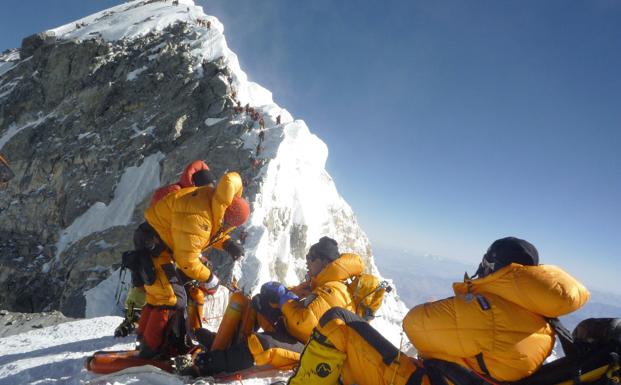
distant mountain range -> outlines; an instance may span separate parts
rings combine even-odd
[[[376,264],[384,277],[392,279],[396,286],[398,295],[409,308],[421,303],[445,298],[453,295],[452,283],[462,280],[466,271],[471,275],[476,271],[476,264],[470,264],[436,256],[420,256],[407,251],[392,250],[375,246],[374,251]],[[563,322],[571,329],[580,321],[587,318],[599,318],[608,317],[621,318],[621,296],[591,289],[591,299],[582,309],[563,318]]]

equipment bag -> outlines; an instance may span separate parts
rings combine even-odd
[[[147,222],[143,222],[134,232],[133,239],[135,250],[127,251],[122,254],[122,268],[129,269],[132,273],[132,279],[134,286],[151,285],[155,282],[156,278],[155,266],[152,259],[158,256],[166,250],[166,246],[157,233]]]
[[[155,267],[149,253],[144,250],[132,250],[123,252],[122,257],[122,269],[127,269],[131,271],[132,275],[132,282],[134,286],[153,285],[156,279]]]
[[[376,312],[381,306],[385,293],[391,291],[392,289],[386,281],[381,281],[375,276],[371,274],[361,274],[361,275],[354,277],[348,285],[348,290],[352,298],[356,314],[366,320],[369,321],[374,318]]]
[[[621,367],[620,363],[621,347],[621,319],[605,318],[591,318],[581,322],[572,333],[568,332],[558,319],[548,320],[556,332],[563,345],[565,356],[544,365],[532,375],[519,381],[508,383],[502,383],[486,376],[469,370],[454,363],[439,360],[425,361],[425,365],[438,370],[444,378],[449,380],[455,385],[576,385],[580,384],[589,385],[615,385],[621,383]],[[432,380],[432,385],[441,384]]]
[[[620,357],[621,351],[621,319],[607,318],[591,318],[580,322],[571,335],[571,344],[563,344],[566,356],[545,365],[531,376],[518,382],[516,385],[567,385],[580,384],[605,385],[621,383]],[[565,339],[562,324],[558,323],[562,330],[556,324],[551,323],[561,340]],[[565,346],[570,345],[568,350]]]

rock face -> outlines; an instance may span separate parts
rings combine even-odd
[[[12,91],[0,100],[0,134],[20,129],[2,148],[17,176],[0,194],[0,282],[10,295],[2,297],[1,306],[20,311],[36,311],[59,309],[71,316],[81,316],[82,291],[88,289],[110,273],[108,267],[118,264],[120,251],[130,248],[131,233],[141,217],[145,202],[134,208],[131,225],[113,227],[101,233],[93,233],[68,247],[56,259],[57,245],[62,230],[66,228],[96,202],[110,203],[124,170],[129,166],[140,166],[144,159],[159,152],[166,155],[156,176],[164,181],[174,182],[183,165],[194,159],[208,158],[215,173],[219,174],[228,168],[244,172],[250,170],[249,151],[242,148],[241,134],[248,126],[226,122],[212,127],[205,127],[204,119],[228,116],[233,105],[230,86],[225,76],[226,68],[216,61],[202,63],[203,76],[191,72],[193,65],[187,41],[192,39],[191,29],[185,23],[178,23],[159,33],[150,34],[140,39],[111,43],[98,39],[81,42],[46,40],[43,33],[24,39],[20,62],[2,77],[2,85],[14,84]],[[130,75],[143,67],[149,68],[138,75]],[[144,186],[146,196],[154,186]]]
[[[252,204],[253,214],[245,230],[247,256],[241,266],[228,263],[225,255],[213,255],[213,261],[221,278],[235,275],[249,292],[263,281],[277,279],[293,282],[303,278],[305,251],[322,235],[331,235],[339,241],[342,250],[360,253],[375,272],[370,245],[348,205],[341,198],[324,168],[328,148],[304,126],[272,102],[270,93],[248,80],[223,39],[222,25],[188,0],[177,6],[155,1],[133,1],[64,26],[25,38],[20,50],[7,51],[0,56],[0,152],[9,160],[16,177],[0,193],[0,287],[5,294],[0,299],[0,308],[28,312],[59,310],[71,317],[85,316],[87,306],[85,293],[101,284],[119,268],[121,252],[131,248],[132,231],[140,222],[152,191],[160,185],[176,182],[184,165],[195,159],[205,159],[217,176],[228,170],[239,171],[244,180],[246,197]],[[265,128],[260,128],[258,116],[265,120]]]

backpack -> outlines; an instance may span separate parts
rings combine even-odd
[[[129,269],[132,273],[132,281],[135,286],[149,285],[153,285],[157,277],[156,276],[155,267],[152,260],[152,256],[145,250],[132,250],[130,251],[126,251],[122,253],[121,271],[124,269]]]
[[[621,345],[621,319],[607,318],[589,318],[579,323],[571,334],[557,319],[548,320],[558,336],[566,356],[541,366],[539,370],[532,375],[516,383],[516,385],[545,385],[549,384],[560,385],[586,384],[597,385],[609,385],[621,383],[621,367],[620,363]]]
[[[447,385],[446,379],[455,385],[575,385],[579,384],[590,385],[611,385],[621,383],[621,319],[605,318],[592,318],[582,321],[571,334],[557,318],[547,320],[558,336],[566,356],[543,365],[540,369],[530,376],[518,381],[509,383],[499,382],[486,376],[467,369],[454,363],[440,360],[425,360],[425,370],[428,375],[435,374],[436,380],[431,381],[431,385]]]
[[[374,318],[376,312],[381,306],[385,293],[392,290],[387,281],[380,281],[379,278],[371,274],[362,274],[357,276],[356,276],[347,284],[348,290],[352,298],[356,314],[366,320],[369,321]]]

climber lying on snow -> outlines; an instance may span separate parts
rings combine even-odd
[[[557,266],[539,265],[538,252],[532,244],[520,239],[510,237],[496,240],[487,251],[473,279],[466,277],[465,282],[454,284],[455,296],[439,301],[419,305],[410,310],[403,322],[405,332],[419,354],[420,359],[411,358],[402,353],[360,318],[344,309],[335,308],[324,314],[302,356],[298,370],[289,381],[289,385],[308,384],[337,384],[340,378],[344,385],[413,384],[487,384],[518,380],[533,374],[550,354],[555,342],[555,333],[548,320],[575,311],[587,302],[589,294],[585,287]],[[494,382],[484,382],[478,376],[487,378]]]
[[[323,236],[319,241],[311,247],[306,257],[307,275],[310,286],[302,284],[293,291],[276,282],[270,282],[263,285],[259,296],[254,298],[252,302],[260,316],[268,320],[269,326],[262,325],[264,331],[251,334],[243,341],[223,350],[214,350],[198,354],[192,366],[182,369],[180,373],[198,376],[212,375],[223,372],[229,373],[249,368],[255,365],[268,365],[278,368],[290,367],[297,362],[304,345],[309,339],[313,329],[317,324],[320,317],[330,309],[338,306],[354,312],[369,315],[378,308],[383,297],[383,286],[368,296],[373,302],[370,309],[356,300],[347,281],[360,277],[365,267],[359,255],[347,253],[340,254],[335,240]]]

